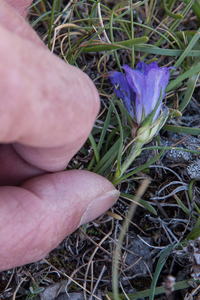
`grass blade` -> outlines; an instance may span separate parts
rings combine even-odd
[[[126,174],[117,180],[115,181],[115,185],[119,184],[120,182],[125,180],[129,177],[132,176],[136,173],[148,168],[150,165],[155,163],[163,154],[165,150],[165,146],[162,151],[156,156],[141,166],[130,172]]]
[[[193,280],[195,279],[191,278],[190,279],[182,281],[176,282],[174,286],[174,291],[185,289],[191,287],[191,286],[188,282],[192,281],[193,282],[197,282],[195,283],[200,284],[200,282],[199,280],[195,281]],[[141,291],[140,291],[136,293],[127,294],[128,298],[131,300],[135,299],[139,299],[149,297],[150,291],[150,289],[147,290]],[[163,294],[165,293],[165,289],[164,286],[160,286],[155,288],[155,292],[154,295],[158,295]],[[112,292],[107,292],[107,293],[111,300],[114,300],[114,296]],[[120,294],[119,297],[120,300],[127,300],[127,297],[124,295]]]
[[[161,255],[158,261],[154,275],[151,286],[150,291],[149,300],[154,300],[156,284],[161,271],[166,262],[168,258],[168,255],[174,247],[174,245],[172,245],[168,247]]]
[[[142,44],[148,42],[148,37],[139,37],[141,38],[137,38],[129,40],[118,42],[114,42],[110,44],[106,43],[93,43],[93,46],[88,46],[84,47],[83,52],[96,52],[105,51],[122,49],[126,48],[130,48],[134,46],[135,45]]]
[[[93,148],[95,157],[97,164],[100,160],[100,157],[98,149],[95,141],[93,136],[92,135],[91,133],[89,136],[89,139]]]
[[[164,125],[162,129],[165,130],[175,132],[189,134],[198,136],[200,133],[200,128],[193,128],[181,126],[167,125],[168,124]]]
[[[157,213],[153,206],[149,203],[147,203],[149,202],[142,199],[140,199],[138,203],[139,203],[150,212],[154,214],[155,215],[157,215]],[[121,197],[125,198],[131,201],[134,201],[134,196],[126,193],[121,192],[121,194],[120,192]]]

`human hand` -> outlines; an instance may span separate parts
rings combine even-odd
[[[0,128],[0,138],[2,143],[0,147],[0,163],[1,167],[0,182],[0,239],[1,243],[0,252],[0,270],[3,270],[35,261],[41,259],[79,226],[95,218],[104,212],[117,200],[119,193],[109,181],[99,175],[85,171],[76,170],[64,172],[68,162],[84,143],[87,139],[99,110],[99,98],[96,90],[90,79],[78,69],[67,64],[54,55],[45,47],[36,34],[20,15],[26,16],[26,8],[31,4],[29,0],[22,0],[8,3],[0,0],[0,55],[1,59],[0,70],[0,105],[1,109]]]

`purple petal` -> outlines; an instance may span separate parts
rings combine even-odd
[[[126,73],[126,77],[129,85],[133,91],[134,92],[136,93],[135,108],[135,117],[138,124],[140,124],[142,120],[143,104],[144,106],[146,102],[144,97],[142,96],[143,94],[143,90],[146,89],[145,77],[144,76],[141,71],[134,70],[127,65],[124,65],[123,68],[124,69]]]
[[[154,67],[156,68],[150,68],[147,73],[147,69],[146,71],[145,81],[146,83],[146,89],[143,93],[142,96],[149,102],[146,102],[145,110],[145,114],[146,116],[150,114],[152,112],[156,105],[160,95],[161,90],[161,86],[162,86],[163,92],[162,98],[163,98],[165,94],[164,92],[169,80],[169,74],[170,76],[169,69],[167,68],[160,68]],[[161,103],[155,114],[153,121],[156,119],[160,112],[162,101]]]
[[[139,71],[144,74],[145,71],[148,66],[147,65],[147,64],[141,61],[141,62],[138,63],[135,69],[135,70]]]
[[[133,104],[134,106],[133,102],[135,98],[135,94],[131,91],[127,80],[125,76],[120,72],[114,72],[116,73],[111,72],[110,75],[110,79],[112,84],[113,84],[116,95],[120,98],[124,100],[124,104],[127,110],[132,117],[134,117]]]
[[[126,97],[130,95],[130,90],[126,79],[124,75],[120,72],[111,72],[109,76],[110,76],[111,83],[113,84],[115,92],[118,97],[124,99],[122,98]]]
[[[147,75],[150,70],[153,69],[160,69],[158,66],[157,62],[153,62],[149,64],[146,69],[144,75]]]

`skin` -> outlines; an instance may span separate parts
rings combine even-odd
[[[93,219],[107,210],[118,199],[118,194],[112,195],[116,188],[104,178],[96,174],[84,171],[64,171],[69,161],[85,142],[91,130],[99,111],[100,103],[98,94],[91,80],[82,72],[76,68],[68,65],[49,51],[36,34],[24,19],[31,1],[27,0],[7,1],[0,0],[0,34],[1,38],[0,49],[1,62],[0,67],[0,108],[1,114],[0,123],[0,163],[1,167],[0,178],[0,238],[1,242],[0,251],[0,270],[4,270],[38,260],[42,258],[80,225]]]

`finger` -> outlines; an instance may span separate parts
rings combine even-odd
[[[28,13],[28,9],[32,2],[32,0],[6,0],[7,3],[11,6],[21,15],[25,18]]]
[[[83,224],[95,218],[104,212],[117,200],[119,193],[109,181],[99,175],[85,171],[68,171],[45,175],[29,180],[20,187],[0,187],[0,204],[1,208],[0,213],[0,239],[3,246],[0,250],[0,270],[3,270],[35,261],[44,257],[47,253],[58,245],[65,237],[71,233],[81,224]]]
[[[36,33],[29,25],[22,16],[19,15],[9,4],[2,0],[0,0],[0,25],[4,26],[6,29],[22,37],[23,38],[31,41],[38,45],[42,46],[43,48],[47,48],[46,47]],[[19,4],[23,2],[18,2],[18,6]],[[17,1],[12,1],[15,2],[17,5]],[[1,42],[2,44],[2,39]]]
[[[0,125],[2,129],[0,132],[0,140],[6,143],[18,142],[30,147],[24,147],[18,144],[14,145],[17,152],[27,161],[37,167],[49,171],[54,171],[66,167],[66,163],[73,156],[86,140],[90,132],[99,109],[99,97],[94,85],[87,75],[86,75],[77,68],[68,65],[54,55],[44,49],[24,40],[1,27],[0,28],[1,39],[5,42],[0,44],[0,56],[2,60],[0,67],[0,76],[2,77],[0,90],[1,94],[0,109],[4,112],[0,120]],[[49,149],[47,152],[45,148]]]
[[[5,42],[0,44],[0,55],[2,62],[0,66],[1,82],[1,99],[0,103],[2,114],[0,121],[2,128],[0,135],[1,140],[8,143],[16,141],[34,147],[57,147],[73,143],[85,136],[85,132],[89,133],[99,109],[99,98],[95,87],[89,77],[78,69],[65,63],[56,56],[35,45],[28,41],[23,40],[2,28],[0,28],[0,34],[1,38]],[[66,138],[66,132],[71,131]]]

